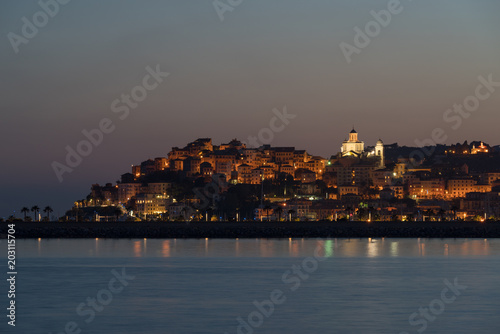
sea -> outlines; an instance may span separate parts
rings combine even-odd
[[[4,279],[2,285],[3,322],[0,326],[0,333],[58,334],[103,333],[159,334],[210,333],[263,333],[392,333],[397,334],[420,333],[499,333],[500,326],[500,240],[496,239],[363,239],[32,239],[16,240],[15,298],[7,298],[11,283]],[[10,300],[15,300],[15,328],[7,315]],[[4,275],[9,279],[7,264],[7,241],[2,239],[0,245],[5,255]]]

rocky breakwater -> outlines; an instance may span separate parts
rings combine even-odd
[[[16,223],[16,238],[183,238],[348,238],[389,237],[400,238],[500,238],[500,222],[365,222],[251,222],[38,222]],[[7,223],[1,223],[0,228],[0,235],[4,236],[7,232]]]

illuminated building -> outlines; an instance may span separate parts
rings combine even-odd
[[[118,198],[119,202],[123,204],[130,200],[132,197],[139,193],[141,185],[140,183],[119,183],[118,186]]]
[[[490,192],[492,187],[488,184],[479,184],[477,180],[470,178],[460,178],[456,179],[449,179],[448,181],[447,194],[449,198],[464,198],[469,193],[479,192],[478,193]]]
[[[359,194],[359,188],[356,186],[339,186],[338,189],[338,193],[340,197],[344,196],[348,194],[357,195]]]
[[[489,151],[488,147],[483,144],[483,142],[482,141],[478,147],[475,147],[475,144],[471,150],[471,154],[486,153],[490,152]]]
[[[172,203],[168,196],[160,194],[147,194],[143,193],[136,196],[136,211],[137,215],[141,217],[154,216],[158,216],[167,212],[169,204]]]
[[[354,129],[350,132],[349,137],[349,139],[344,141],[342,144],[341,151],[342,157],[349,156],[359,156],[363,154],[364,152],[364,142],[358,140],[358,134]]]
[[[445,181],[442,179],[431,179],[425,180],[415,179],[409,186],[409,194],[411,198],[416,199],[440,199],[444,198],[445,194]]]
[[[500,180],[500,172],[488,172],[480,175],[480,180],[481,180],[483,184],[488,184],[492,186],[495,181]]]

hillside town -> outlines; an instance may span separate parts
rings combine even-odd
[[[380,139],[372,146],[366,146],[354,129],[341,144],[340,151],[327,158],[313,155],[293,147],[273,147],[267,144],[254,149],[236,139],[224,144],[215,145],[210,138],[199,138],[182,148],[173,147],[167,156],[150,159],[132,167],[129,173],[123,174],[116,184],[92,185],[90,194],[84,199],[76,202],[63,219],[82,221],[134,220],[217,221],[269,221],[362,220],[366,221],[387,220],[413,221],[446,220],[479,220],[498,219],[500,215],[500,149],[481,142],[469,142],[448,146],[440,145],[417,148],[401,147],[396,144],[386,145]]]

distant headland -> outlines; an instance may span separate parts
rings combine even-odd
[[[341,144],[338,152],[327,158],[310,154],[306,151],[292,147],[274,147],[261,140],[249,140],[249,144],[235,139],[216,146],[210,138],[200,138],[181,148],[174,146],[166,156],[147,160],[135,165],[114,184],[93,184],[86,198],[75,201],[73,207],[60,217],[51,217],[52,209],[35,206],[22,208],[23,221],[47,221],[52,220],[80,222],[131,221],[186,221],[190,222],[239,221],[272,221],[281,222],[304,221],[419,221],[500,221],[500,148],[481,141],[466,142],[448,146],[437,144],[430,139],[421,143],[434,145],[419,147],[402,147],[396,144],[385,145],[379,138],[372,146],[365,146],[354,127]],[[17,217],[9,217],[10,222]]]

